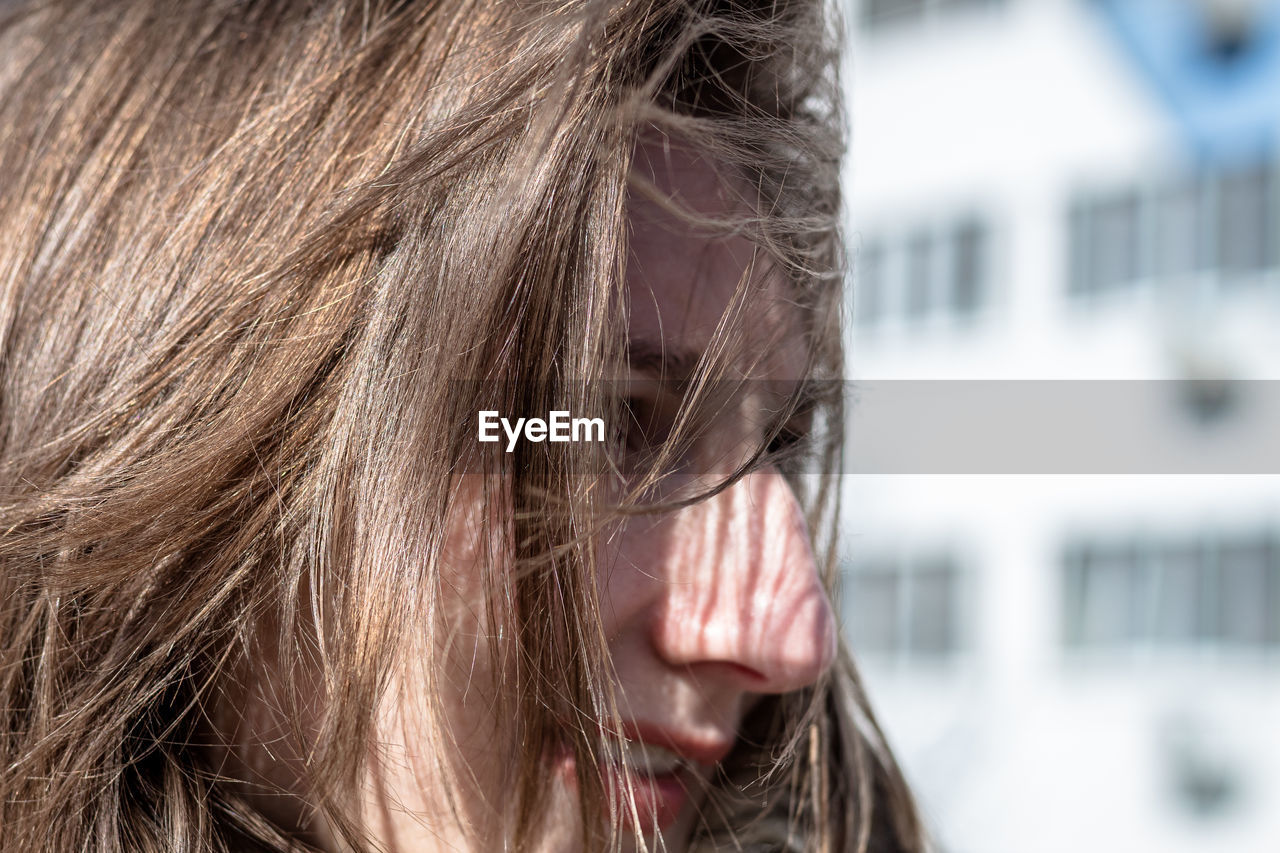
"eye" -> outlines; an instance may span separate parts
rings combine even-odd
[[[784,426],[772,437],[767,446],[766,455],[775,461],[791,458],[807,449],[808,432],[806,428],[789,424]]]
[[[629,455],[641,455],[655,452],[670,436],[672,428],[672,412],[656,397],[632,394],[622,398],[619,415],[619,425],[616,431],[619,446]]]
[[[647,447],[646,434],[646,427],[652,416],[652,407],[649,402],[639,397],[630,396],[623,399],[621,407],[618,431],[618,445],[629,454],[639,453]]]
[[[784,427],[775,434],[767,446],[767,454],[771,456],[782,454],[795,448],[802,444],[806,436],[796,428],[785,424]]]
[[[810,441],[813,429],[814,415],[812,401],[802,401],[798,407],[781,426],[771,430],[766,450],[766,458],[776,465],[802,455],[810,449]]]

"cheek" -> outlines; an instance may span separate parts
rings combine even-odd
[[[510,579],[510,562],[504,555],[501,537],[486,520],[492,516],[487,512],[483,478],[478,475],[460,476],[454,490],[454,500],[446,522],[434,608],[428,599],[420,610],[422,621],[435,620],[424,646],[406,660],[406,669],[419,671],[421,679],[433,679],[445,717],[461,747],[473,750],[493,747],[493,720],[475,710],[492,707],[490,701],[502,683],[500,634],[496,635],[491,604],[494,595],[503,594],[497,587]]]
[[[484,484],[479,476],[460,477],[446,524],[437,583],[428,584],[413,612],[423,628],[406,632],[405,643],[378,714],[375,744],[369,758],[370,776],[365,786],[365,812],[382,840],[395,839],[402,849],[437,850],[440,838],[459,849],[489,849],[493,841],[481,827],[500,827],[504,769],[509,763],[511,746],[494,711],[502,684],[499,639],[491,634],[486,576],[502,577],[499,542],[481,521],[485,516]],[[465,830],[450,809],[450,790],[463,823],[473,827]]]
[[[656,582],[664,573],[663,566],[670,557],[670,518],[633,518],[614,531],[598,549],[601,569],[596,580],[604,632],[611,641],[627,626],[633,623],[650,605],[654,597]]]
[[[466,615],[485,603],[485,571],[496,566],[500,556],[500,543],[484,522],[486,515],[485,481],[481,475],[462,475],[455,480],[449,514],[444,523],[443,544],[439,568],[441,603],[447,615]]]
[[[685,596],[696,590],[708,590],[716,585],[717,566],[733,558],[731,546],[734,541],[752,537],[753,531],[745,529],[723,498],[714,498],[661,516],[632,518],[615,534],[602,552],[602,564],[608,568],[601,586],[602,602],[621,614],[652,603],[666,592],[675,591]],[[681,493],[673,492],[671,497],[679,497]]]

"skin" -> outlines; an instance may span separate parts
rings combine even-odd
[[[759,697],[803,688],[820,678],[834,660],[836,623],[819,578],[800,507],[784,476],[773,466],[754,470],[717,496],[672,513],[631,519],[600,544],[605,568],[597,583],[604,628],[621,698],[623,720],[640,728],[645,739],[697,758],[687,776],[691,795],[663,830],[642,826],[649,843],[660,833],[666,850],[683,851],[716,761],[731,749],[744,716]],[[485,548],[476,520],[482,511],[476,475],[461,476],[445,549],[445,596],[433,648],[413,650],[378,713],[378,746],[372,750],[360,809],[382,849],[416,853],[496,849],[510,763],[499,723],[486,713],[501,679],[486,666],[496,638],[486,635],[479,571]],[[764,380],[710,418],[690,452],[694,470],[714,480],[734,470],[759,443],[762,414],[778,403],[764,388],[793,386],[804,373],[804,349],[797,316],[775,279],[753,269],[751,245],[741,237],[708,238],[637,193],[629,204],[631,254],[626,307],[632,358],[622,377],[635,387],[636,404],[665,417],[679,405],[656,379],[677,377],[705,353],[744,279],[757,295],[745,306],[742,350],[756,360],[733,359],[729,372]],[[736,209],[722,182],[705,162],[659,140],[648,140],[638,150],[636,177],[702,214],[722,215]],[[578,812],[571,777],[556,756],[547,756],[550,807],[537,848],[549,851],[577,850]],[[444,708],[445,731],[434,730],[421,698],[435,688]],[[332,832],[314,825],[310,837],[325,849],[340,849]],[[440,794],[449,775],[458,794],[455,813]],[[287,786],[294,775],[262,768]],[[431,672],[413,662],[433,660]]]
[[[744,715],[761,695],[788,692],[813,684],[831,664],[835,654],[836,622],[818,576],[801,509],[784,476],[772,466],[751,472],[721,494],[673,513],[630,521],[615,540],[612,567],[600,588],[611,656],[626,703],[623,716],[666,733],[690,749],[712,755],[731,748]],[[734,403],[709,418],[690,452],[696,485],[719,481],[751,457],[761,441],[760,426],[804,373],[804,349],[795,312],[775,278],[752,266],[752,246],[743,238],[710,238],[694,233],[653,202],[634,198],[630,210],[632,255],[628,278],[628,321],[632,352],[660,350],[661,359],[632,360],[630,375],[661,398],[672,385],[648,380],[677,377],[705,354],[726,314],[733,315],[738,284],[746,278],[754,293],[742,309],[744,345],[728,365],[729,373],[754,379]],[[640,178],[698,213],[718,217],[735,211],[724,183],[704,161],[656,139],[641,147],[636,162]],[[664,839],[669,850],[680,850],[698,811],[696,796]],[[676,400],[641,399],[660,413],[677,408]],[[697,762],[699,783],[709,782],[715,766],[706,760]]]

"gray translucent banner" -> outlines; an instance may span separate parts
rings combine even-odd
[[[845,472],[853,474],[1030,474],[1213,475],[1280,474],[1280,382],[1199,380],[1139,381],[1064,380],[1058,381],[961,381],[853,381],[845,388],[848,420]]]

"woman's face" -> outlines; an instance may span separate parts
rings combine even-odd
[[[633,518],[601,541],[600,605],[616,683],[630,767],[611,766],[603,783],[624,812],[623,825],[635,825],[648,837],[660,832],[669,850],[682,850],[716,766],[733,747],[745,714],[758,697],[799,689],[817,680],[833,660],[836,630],[831,609],[818,576],[800,508],[785,478],[772,466],[753,471],[717,496],[665,515]],[[764,297],[750,301],[730,372],[768,382],[748,382],[736,403],[716,414],[691,451],[692,467],[705,474],[727,474],[748,457],[761,440],[760,427],[804,371],[805,351],[797,313],[778,284],[771,289],[751,269],[751,245],[744,239],[699,237],[655,203],[634,197],[629,208],[631,256],[627,286],[630,358],[623,377],[634,390],[633,404],[661,420],[674,410],[673,382],[704,357],[744,275]],[[387,849],[405,851],[496,849],[502,809],[515,788],[507,749],[487,708],[500,680],[485,668],[493,638],[485,636],[479,581],[478,488],[463,482],[445,551],[452,603],[444,609],[447,666],[439,685],[445,704],[448,732],[425,733],[411,666],[380,714],[380,733],[365,796],[366,819]],[[731,210],[720,181],[703,162],[679,150],[653,143],[642,146],[637,166],[640,176],[694,210],[720,216]],[[573,850],[579,830],[571,753],[566,749],[546,755],[550,808],[540,849]],[[441,735],[460,791],[458,811],[477,833],[467,839],[438,790]]]

